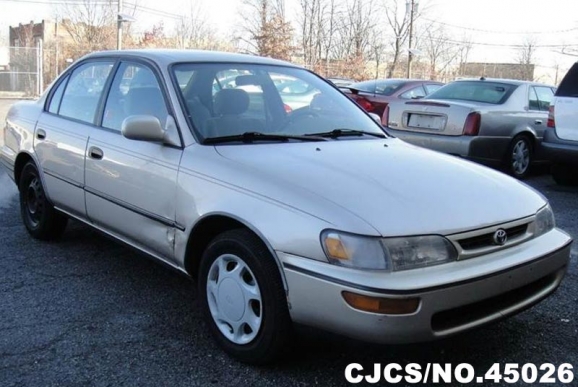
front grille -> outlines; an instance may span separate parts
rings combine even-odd
[[[457,241],[459,243],[463,250],[474,250],[487,247],[496,246],[493,241],[494,232],[490,232],[472,237],[462,239]],[[525,234],[528,228],[528,224],[525,224],[503,229],[507,232],[508,241],[513,240],[516,238]]]
[[[431,324],[433,331],[441,333],[468,325],[472,323],[478,322],[482,323],[489,320],[486,318],[493,315],[497,316],[494,320],[505,317],[504,311],[509,310],[513,313],[517,313],[535,304],[552,292],[555,288],[560,279],[560,272],[555,272],[524,286],[496,296],[471,304],[448,310],[436,313],[432,317]],[[544,292],[547,288],[550,290],[529,304],[524,302],[533,298],[537,295]],[[512,309],[518,305],[521,307]]]

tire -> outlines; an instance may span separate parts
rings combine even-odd
[[[553,164],[551,168],[551,173],[554,180],[557,184],[567,186],[578,186],[578,167],[574,167],[574,169],[571,165],[563,164]]]
[[[47,199],[38,170],[33,162],[28,162],[24,167],[21,174],[19,184],[20,209],[24,225],[31,236],[40,240],[54,240],[59,238],[65,230],[67,222],[67,217],[55,209]]]
[[[201,306],[211,332],[218,343],[230,356],[242,362],[252,364],[263,364],[272,362],[284,353],[290,338],[292,329],[285,292],[277,264],[262,241],[250,231],[245,229],[235,229],[220,234],[212,241],[204,252],[201,261],[199,273],[199,291]]]
[[[534,153],[533,144],[530,137],[524,135],[516,135],[513,139],[508,148],[505,159],[505,165],[508,173],[514,177],[519,179],[523,179],[527,177],[534,159]]]

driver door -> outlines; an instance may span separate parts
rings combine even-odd
[[[85,171],[86,181],[85,190],[87,214],[92,222],[130,243],[166,260],[174,260],[174,237],[175,229],[180,227],[175,223],[175,203],[178,168],[183,149],[156,142],[129,140],[121,134],[122,121],[127,117],[134,115],[152,115],[157,117],[163,126],[174,122],[169,116],[169,110],[161,79],[152,68],[140,63],[122,62],[117,70],[107,97],[101,125],[94,130],[88,142]]]

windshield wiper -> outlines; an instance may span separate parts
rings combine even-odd
[[[366,131],[351,129],[336,129],[326,132],[313,133],[305,134],[305,136],[311,136],[324,137],[335,138],[349,136],[360,136],[367,135],[380,138],[386,138],[386,135],[383,133],[370,132]]]
[[[259,132],[246,132],[241,134],[236,135],[213,137],[206,138],[203,143],[206,144],[214,144],[230,142],[236,142],[251,143],[257,141],[273,141],[286,142],[290,140],[307,141],[328,141],[321,136],[307,135],[308,136],[277,134],[270,134]]]

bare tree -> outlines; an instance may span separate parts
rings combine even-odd
[[[298,20],[301,36],[300,35],[301,50],[304,64],[312,68],[316,66],[321,56],[321,48],[323,36],[323,31],[324,15],[322,12],[322,6],[323,0],[299,0],[300,14]]]
[[[223,49],[225,45],[222,40],[218,38],[216,30],[206,21],[209,19],[201,2],[190,3],[189,12],[177,22],[175,30],[176,45],[181,48],[210,49]]]
[[[395,0],[386,0],[385,7],[385,14],[391,34],[392,32],[393,39],[391,44],[393,52],[392,59],[386,76],[389,78],[393,77],[396,69],[399,63],[400,57],[408,38],[410,18],[409,19],[409,14],[406,10],[405,1]]]
[[[104,4],[89,0],[84,0],[73,2],[64,2],[56,6],[57,8],[57,14],[67,30],[75,44],[75,48],[87,52],[98,50],[109,49],[114,48],[117,14],[116,3],[111,0],[108,3]]]
[[[336,42],[338,49],[338,57],[349,59],[354,58],[363,58],[366,53],[369,46],[369,40],[373,29],[375,25],[374,4],[373,0],[349,0],[345,5],[343,15],[339,18],[337,27],[339,34],[339,41]]]
[[[337,21],[341,16],[342,8],[344,0],[299,0],[299,6],[297,18],[297,23],[299,27],[299,35],[300,52],[303,58],[303,63],[310,68],[329,75],[329,71],[330,64],[335,57],[334,52],[334,44],[337,34],[336,29]]]
[[[519,71],[521,79],[528,80],[534,80],[534,64],[537,46],[537,40],[534,36],[526,36],[521,46],[518,50],[516,60],[520,67]]]
[[[331,49],[332,51],[336,33],[335,31],[338,18],[339,18],[340,6],[337,0],[327,0],[322,12],[325,16],[322,32],[321,41],[322,50],[325,62],[325,74],[329,76],[329,68]]]
[[[449,68],[459,57],[462,47],[452,42],[443,25],[438,25],[432,23],[425,28],[425,33],[421,41],[421,47],[429,64],[429,78],[433,80],[445,80],[446,74]]]
[[[387,45],[384,41],[384,35],[383,31],[379,30],[378,28],[374,28],[371,34],[370,39],[370,55],[369,59],[373,60],[375,63],[375,79],[379,78],[380,70],[380,66],[386,56],[386,49]]]

